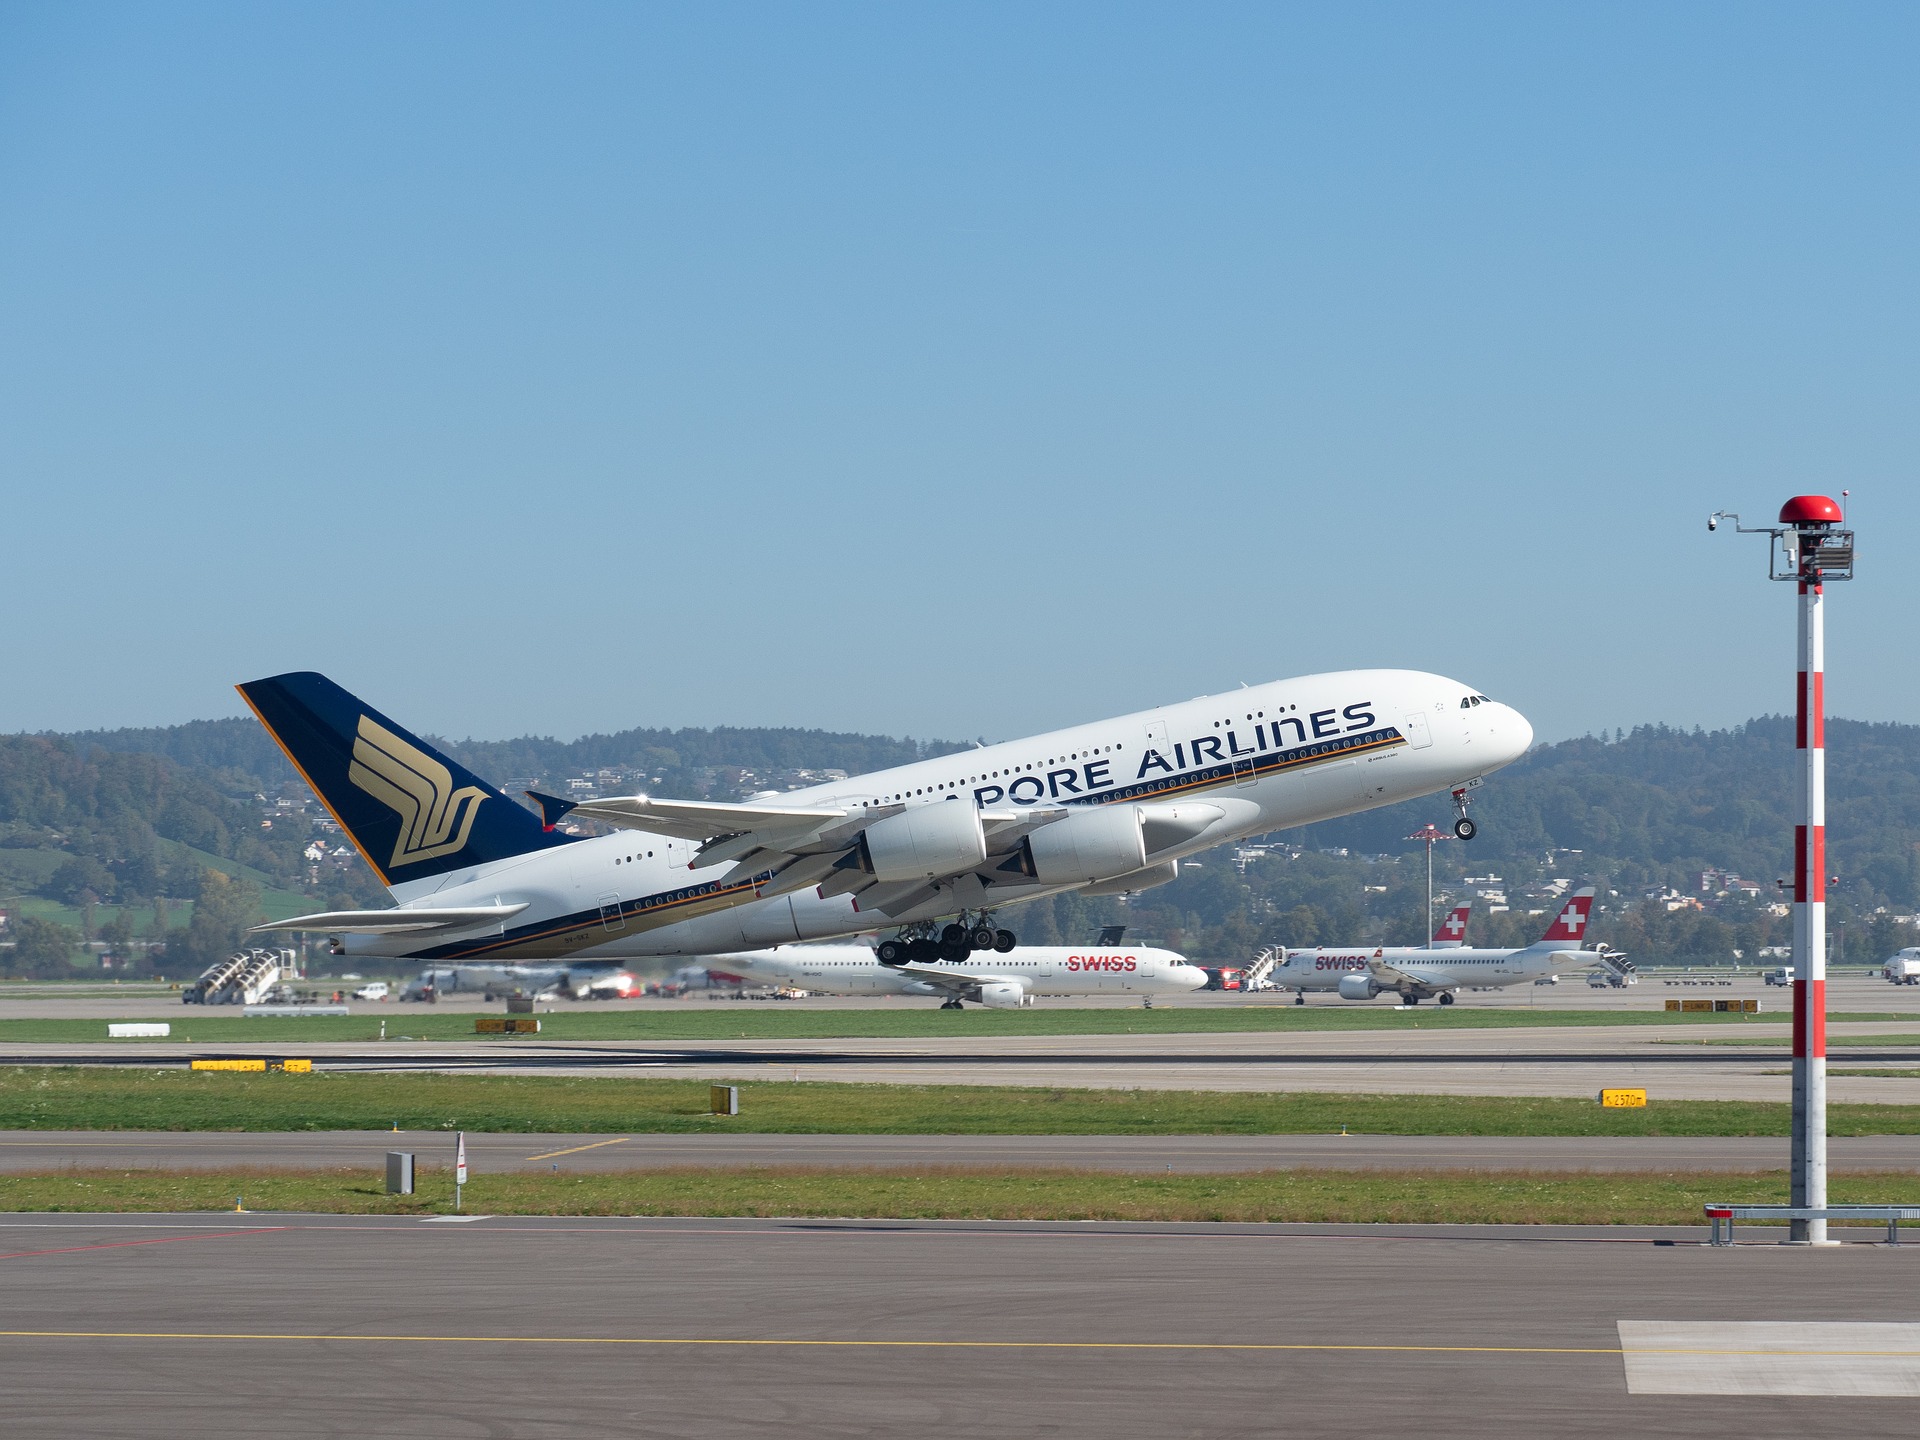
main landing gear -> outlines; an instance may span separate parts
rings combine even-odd
[[[875,949],[875,956],[883,965],[925,964],[938,962],[961,963],[975,952],[990,951],[1005,954],[1014,950],[1018,942],[1014,931],[994,927],[990,913],[982,912],[971,920],[963,912],[958,921],[936,928],[932,922],[920,922],[903,928],[895,937],[881,942]]]
[[[1467,814],[1469,803],[1468,790],[1472,787],[1462,787],[1452,791],[1452,797],[1456,818],[1453,828],[1455,836],[1461,840],[1471,840],[1477,833],[1477,827]]]

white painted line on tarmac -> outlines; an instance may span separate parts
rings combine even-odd
[[[1920,1324],[1899,1322],[1772,1321],[1750,1322],[1622,1321],[1618,1322],[1628,1393],[1654,1395],[1756,1395],[1846,1397],[1920,1397]]]

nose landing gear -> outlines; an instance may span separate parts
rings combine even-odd
[[[1461,840],[1471,840],[1477,833],[1477,825],[1466,815],[1470,801],[1468,792],[1473,786],[1469,785],[1452,790],[1452,797],[1456,818],[1453,828],[1455,836]]]

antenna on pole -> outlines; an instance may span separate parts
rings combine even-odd
[[[1426,850],[1426,906],[1425,931],[1430,945],[1434,934],[1432,850],[1435,843],[1450,840],[1457,837],[1438,829],[1430,821],[1420,830],[1405,838],[1409,841],[1423,842]]]
[[[1795,836],[1793,969],[1791,1207],[1820,1211],[1827,1207],[1826,993],[1826,906],[1824,691],[1824,585],[1854,578],[1854,531],[1843,528],[1845,516],[1840,504],[1828,496],[1802,494],[1783,505],[1776,525],[1746,527],[1735,512],[1717,512],[1707,520],[1710,532],[1723,520],[1731,520],[1737,533],[1770,536],[1769,579],[1795,582],[1798,590],[1798,662],[1796,686],[1796,748],[1800,759]],[[1789,1243],[1828,1244],[1825,1218],[1791,1218]]]

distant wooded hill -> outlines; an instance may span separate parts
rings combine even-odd
[[[1434,861],[1443,891],[1464,893],[1466,876],[1498,874],[1508,913],[1482,914],[1476,939],[1535,938],[1524,895],[1558,877],[1615,891],[1599,929],[1685,957],[1711,958],[1780,941],[1780,927],[1763,913],[1776,877],[1789,873],[1794,774],[1792,721],[1771,716],[1715,733],[1648,725],[1611,739],[1588,737],[1540,747],[1475,791],[1479,838],[1439,846]],[[318,902],[378,903],[382,892],[364,867],[319,872],[302,855],[313,834],[305,816],[273,816],[255,796],[277,794],[295,778],[278,750],[250,718],[156,728],[0,738],[0,895],[60,905],[139,905],[155,895],[193,896],[207,856]],[[1221,850],[1131,906],[1063,899],[1017,912],[1026,938],[1074,940],[1098,920],[1128,918],[1145,937],[1180,942],[1199,958],[1229,959],[1259,944],[1417,939],[1421,862],[1403,838],[1429,820],[1446,827],[1451,817],[1443,795],[1275,836],[1309,853],[1235,866]],[[837,769],[856,774],[962,748],[959,744],[791,729],[639,729],[578,739],[436,742],[490,781],[556,781],[608,768],[646,773],[656,794],[723,793],[729,773]],[[1829,733],[1829,828],[1835,916],[1864,927],[1874,911],[1914,912],[1920,890],[1920,726],[1833,721]],[[1694,872],[1712,868],[1759,880],[1769,894],[1718,916],[1633,909],[1648,889],[1686,888]]]

